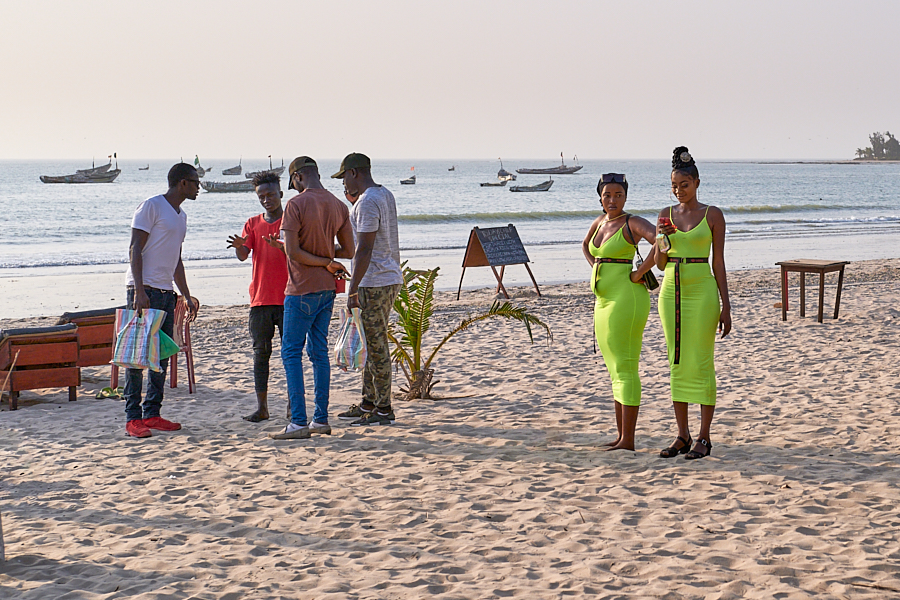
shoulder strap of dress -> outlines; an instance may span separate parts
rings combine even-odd
[[[704,216],[704,220],[707,217],[710,206],[708,205],[705,212]]]

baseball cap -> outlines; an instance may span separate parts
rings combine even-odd
[[[371,161],[366,155],[359,153],[351,153],[344,158],[341,164],[339,172],[331,176],[333,178],[342,178],[347,169],[371,168]]]
[[[305,167],[317,167],[317,163],[311,158],[307,156],[301,156],[294,159],[290,164],[288,169],[289,175],[289,189],[295,189],[292,180],[293,174]]]

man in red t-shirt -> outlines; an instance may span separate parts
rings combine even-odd
[[[252,277],[249,290],[251,301],[249,328],[254,350],[254,382],[258,405],[257,411],[242,418],[250,422],[260,422],[269,418],[267,402],[267,389],[272,342],[277,326],[280,340],[283,332],[283,319],[285,290],[288,278],[286,257],[281,250],[267,243],[267,238],[279,235],[283,215],[282,196],[279,176],[272,173],[262,173],[252,179],[260,202],[266,212],[250,218],[244,226],[240,236],[234,235],[228,237],[228,248],[234,248],[237,258],[242,262],[252,255]]]

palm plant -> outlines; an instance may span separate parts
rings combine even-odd
[[[509,302],[494,301],[490,308],[485,312],[468,316],[457,325],[429,352],[424,360],[423,339],[430,328],[433,309],[434,284],[440,267],[429,270],[419,271],[407,268],[404,263],[402,287],[393,308],[399,317],[389,332],[389,337],[395,346],[391,356],[403,371],[408,383],[408,389],[401,389],[408,401],[416,398],[431,399],[431,391],[438,381],[432,381],[434,371],[431,366],[441,348],[455,335],[482,321],[495,318],[503,318],[518,321],[525,325],[531,344],[533,339],[532,325],[539,326],[546,331],[549,343],[552,339],[552,334],[548,326],[536,316],[527,312],[524,307],[517,307]]]

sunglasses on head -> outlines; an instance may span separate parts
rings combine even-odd
[[[601,176],[601,184],[614,183],[625,183],[626,179],[625,174],[613,173],[606,173]]]

